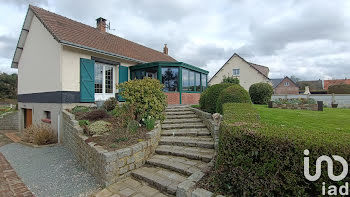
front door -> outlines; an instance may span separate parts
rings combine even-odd
[[[128,67],[122,66],[120,64],[119,69],[119,84],[123,83],[124,82],[128,81]],[[120,96],[122,95],[118,94],[118,101],[125,101],[125,99]],[[119,90],[119,94],[121,91],[123,90]]]
[[[32,125],[32,109],[25,109],[24,114],[25,112],[25,128],[26,128]]]

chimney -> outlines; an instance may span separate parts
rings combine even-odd
[[[106,19],[105,19],[101,17],[100,17],[96,19],[97,23],[96,28],[103,32],[106,32]]]
[[[163,53],[167,55],[168,55],[168,51],[167,44],[164,44]]]

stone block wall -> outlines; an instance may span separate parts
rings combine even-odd
[[[272,108],[287,109],[292,109],[307,110],[318,111],[318,105],[316,104],[277,104],[273,102],[272,104]]]
[[[129,172],[134,169],[138,168],[143,165],[148,158],[154,153],[159,141],[161,130],[160,123],[158,122],[154,130],[147,133],[147,140],[143,141],[131,146],[121,149],[113,151],[107,151],[102,147],[93,142],[86,143],[85,141],[89,138],[83,134],[83,130],[75,119],[74,115],[65,110],[62,111],[63,117],[63,127],[62,142],[75,156],[82,166],[92,174],[101,185],[107,186],[129,175]]]
[[[0,116],[0,130],[18,130],[19,128],[19,120],[18,111],[11,111],[13,112],[8,112],[1,115]]]

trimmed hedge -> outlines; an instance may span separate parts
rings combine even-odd
[[[273,89],[271,85],[270,84],[261,82],[262,83],[256,83],[250,86],[249,91],[250,96],[253,103],[256,104],[267,104],[271,99],[271,97],[273,93]]]
[[[328,93],[330,94],[334,93],[335,94],[350,94],[350,84],[342,84],[340,85],[333,85],[328,88]]]
[[[349,161],[350,155],[350,133],[339,132],[335,134],[336,131],[332,132],[307,131],[300,129],[280,127],[265,124],[260,122],[256,111],[249,103],[228,103],[223,105],[224,113],[224,118],[220,128],[219,145],[218,154],[215,167],[215,172],[210,173],[214,176],[213,188],[218,193],[228,196],[318,196],[322,194],[322,182],[326,182],[327,188],[330,184],[338,186],[342,185],[346,182],[350,182],[349,176],[338,182],[334,182],[329,179],[327,173],[327,165],[322,165],[322,174],[319,180],[313,182],[309,181],[305,178],[303,173],[304,167],[303,162],[304,156],[303,151],[306,149],[310,150],[310,174],[314,176],[316,159],[322,155],[339,155]],[[342,165],[338,162],[334,162],[334,174],[339,175],[342,170]]]
[[[217,100],[216,105],[216,112],[221,114],[223,113],[222,109],[222,105],[225,103],[251,103],[251,101],[250,97],[248,93],[242,86],[235,84],[223,90],[220,94]]]
[[[217,100],[221,92],[222,91],[228,87],[232,86],[234,84],[228,83],[219,83],[221,84],[216,84],[209,87],[203,92],[201,93],[200,100],[200,105],[201,109],[207,112],[211,113],[215,113],[216,111],[216,106]]]

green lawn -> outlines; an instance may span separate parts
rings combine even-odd
[[[307,130],[327,131],[331,131],[350,132],[350,109],[339,109],[325,108],[323,112],[317,111],[299,110],[279,109],[273,108],[269,108],[265,105],[253,105],[258,111],[261,118],[261,121],[265,123],[283,127],[297,128],[301,128]]]

